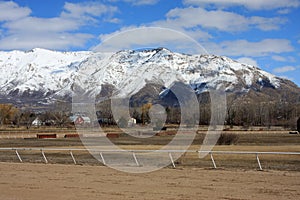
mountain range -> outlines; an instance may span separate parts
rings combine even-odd
[[[93,95],[100,99],[115,95],[122,97],[136,95],[145,89],[150,87],[150,93],[154,92],[161,96],[165,95],[170,87],[177,82],[181,82],[192,87],[196,94],[200,95],[212,89],[219,89],[238,98],[247,98],[255,101],[259,100],[264,101],[283,100],[296,103],[300,101],[300,88],[289,80],[277,77],[257,67],[235,61],[225,56],[209,55],[191,55],[173,52],[165,48],[161,48],[142,50],[126,50],[110,53],[104,53],[87,51],[71,52],[61,52],[37,48],[29,51],[18,51],[0,52],[0,103],[13,103],[19,105],[48,105],[59,99],[70,100],[77,84],[86,95]]]

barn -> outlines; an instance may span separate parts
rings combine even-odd
[[[75,125],[86,125],[91,123],[91,122],[90,118],[85,116],[79,115],[73,115],[75,116],[71,116],[70,119]]]

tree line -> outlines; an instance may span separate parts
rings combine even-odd
[[[69,124],[70,124],[69,114],[70,113],[63,110],[59,111],[56,109],[50,110],[43,112],[35,112],[29,109],[20,109],[16,107],[12,104],[0,104],[0,126],[4,126],[19,127],[26,127],[27,129],[31,128],[32,124],[33,121],[38,118],[42,123],[42,125],[47,126],[54,126],[63,127]]]
[[[236,101],[233,99],[227,99],[226,115],[224,125],[227,125],[231,127],[236,126],[242,126],[246,129],[252,126],[262,126],[267,127],[276,126],[280,126],[291,129],[297,129],[297,121],[300,116],[300,103],[291,103],[284,101],[260,101],[256,102],[252,101]],[[152,103],[145,103],[147,104],[138,105],[134,104],[129,108],[130,116],[136,119],[138,124],[139,123],[143,124],[151,122],[149,111],[151,108]],[[195,121],[201,125],[209,125],[211,121],[211,105],[209,101],[205,101],[199,103],[199,119],[194,119],[194,117],[191,113],[189,120]],[[166,120],[166,124],[172,124],[189,123],[187,122],[181,122],[181,109],[177,106],[165,106]],[[114,122],[114,116],[110,109],[110,102],[106,101],[96,108],[101,111],[97,117],[102,117],[107,119],[107,121]],[[223,110],[217,107],[213,109],[218,113],[218,109]]]
[[[300,103],[293,104],[288,102],[280,101],[257,102],[243,101],[236,102],[232,100],[227,102],[225,125],[231,126],[242,126],[246,128],[253,126],[263,126],[267,127],[276,126],[280,126],[291,129],[297,129],[297,121],[300,115]],[[70,108],[66,103],[58,103],[53,109],[46,111],[37,113],[29,110],[21,110],[11,104],[0,104],[0,125],[11,125],[16,127],[23,126],[30,128],[32,125],[32,121],[37,117],[47,126],[55,126],[62,127],[67,126],[71,123],[70,118],[71,113]],[[144,124],[152,122],[149,114],[152,104],[150,103],[146,103],[141,105],[130,106],[129,111],[130,117],[135,118],[137,123]],[[96,114],[98,121],[102,125],[116,125],[117,118],[115,120],[110,107],[110,101],[106,101],[96,106]],[[199,119],[194,119],[194,117],[191,113],[189,120],[194,121],[202,125],[209,125],[211,118],[211,108],[209,102],[203,103],[200,102],[199,107]],[[166,117],[166,123],[171,124],[190,123],[188,122],[181,122],[182,110],[177,106],[164,106]],[[214,109],[218,112],[218,108]],[[121,119],[125,121],[129,119]],[[124,112],[120,110],[119,112]]]

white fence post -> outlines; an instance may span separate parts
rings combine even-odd
[[[227,155],[231,154],[244,155],[254,155],[256,156],[256,160],[260,171],[264,170],[260,161],[259,154],[264,155],[296,155],[300,156],[300,152],[267,152],[245,151],[202,151],[203,152],[209,154],[210,154],[210,158],[214,168],[217,169],[217,166],[213,156],[213,154],[218,154]],[[17,156],[19,161],[22,163],[23,161],[18,151],[41,151],[41,153],[46,164],[48,161],[44,151],[62,151],[64,152],[69,151],[75,165],[77,163],[73,154],[73,151],[84,151],[87,149],[82,149],[62,148],[0,148],[0,151],[15,151],[16,156]],[[168,153],[169,158],[171,161],[173,167],[176,168],[174,160],[172,156],[172,153],[181,152],[201,152],[201,151],[187,150],[188,151],[180,150],[157,150],[157,152],[164,153]],[[136,153],[143,152],[152,152],[152,150],[127,150],[127,152],[131,152],[135,162],[137,166],[141,166],[138,159],[137,158]],[[106,165],[106,162],[103,155],[103,152],[125,152],[122,150],[106,150],[102,151],[102,152],[97,149],[91,149],[95,152],[99,152],[101,158],[104,165]]]
[[[75,165],[77,164],[74,156],[71,150],[70,153],[70,154]]]
[[[133,153],[133,157],[137,166],[141,166],[140,165],[134,152]]]
[[[102,160],[102,162],[105,166],[106,164],[106,163],[103,155],[101,151],[100,154],[100,156]]]
[[[173,166],[173,168],[176,168],[173,158],[171,152],[169,152],[169,156]]]
[[[41,152],[43,157],[46,164],[48,163],[48,161],[45,155],[43,150],[41,148]]]
[[[210,157],[213,164],[214,169],[217,169],[217,167],[214,159],[213,156],[212,152],[210,152]]]
[[[21,163],[23,162],[17,150],[15,150],[16,154],[18,158]]]
[[[261,165],[260,160],[258,156],[258,153],[256,153],[256,158],[258,163],[259,169],[261,172],[263,170]]]

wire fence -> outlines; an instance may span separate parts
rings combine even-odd
[[[188,151],[180,150],[108,150],[106,149],[102,150],[96,149],[72,148],[0,148],[0,161],[7,161],[5,162],[17,161],[23,163],[25,159],[28,162],[36,162],[38,157],[42,158],[39,160],[45,163],[57,163],[54,159],[50,160],[48,158],[52,156],[56,159],[62,159],[66,164],[68,160],[77,165],[79,160],[83,163],[91,164],[91,159],[93,156],[88,152],[92,152],[99,155],[99,159],[95,159],[93,160],[99,163],[100,160],[102,164],[106,165],[106,155],[114,153],[115,154],[120,154],[124,153],[128,154],[132,156],[132,161],[133,165],[137,167],[141,166],[141,164],[138,155],[144,153],[154,152],[160,154],[167,154],[170,160],[171,167],[176,168],[178,163],[173,158],[173,154],[178,153],[190,153],[198,155],[198,154],[203,153],[207,154],[208,160],[210,160],[212,168],[216,169],[218,168],[217,163],[216,156],[222,156],[220,158],[226,155],[236,155],[243,156],[250,155],[255,157],[255,161],[259,171],[264,169],[260,158],[266,155],[270,155],[277,156],[296,156],[295,160],[297,165],[296,169],[300,169],[300,152],[267,152],[245,151],[209,151],[187,150]],[[219,162],[224,161],[224,159],[220,159]],[[7,155],[10,153],[10,156]],[[108,157],[111,159],[111,156]],[[35,157],[35,160],[32,158]],[[74,155],[76,152],[76,156]]]

